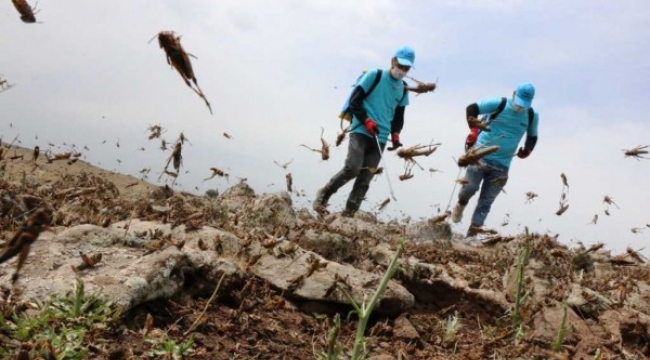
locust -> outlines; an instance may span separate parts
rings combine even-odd
[[[567,190],[569,187],[567,176],[563,173],[560,174],[560,175],[563,185]]]
[[[55,154],[52,156],[47,157],[47,162],[50,163],[57,160],[68,160],[72,157],[72,153],[70,152],[67,152],[63,153]]]
[[[556,211],[556,215],[561,216],[564,212],[568,210],[569,206],[566,202],[560,202],[560,206],[558,210]]]
[[[173,166],[177,173],[179,171],[182,164],[182,144],[179,140],[175,145],[172,151],[172,154],[168,157],[166,165],[163,171],[160,175],[158,179],[158,182],[162,176],[163,173],[167,173],[167,171],[169,164],[173,162]]]
[[[292,192],[293,182],[292,174],[291,173],[287,173],[285,176],[286,182],[287,190],[290,194]]]
[[[531,191],[525,193],[526,199],[526,203],[529,203],[533,201],[534,199],[535,198],[539,196],[535,193]]]
[[[163,132],[163,128],[159,125],[151,125],[153,126],[149,126],[147,130],[150,132],[148,139],[151,140],[156,138],[160,138]]]
[[[24,224],[13,236],[2,251],[0,255],[0,264],[5,262],[18,254],[18,259],[16,265],[16,269],[12,277],[12,283],[16,282],[18,278],[19,272],[24,264],[30,250],[31,245],[37,240],[41,232],[46,229],[52,220],[52,210],[45,208],[39,208],[31,215],[27,219]]]
[[[324,161],[328,160],[330,156],[330,146],[326,141],[323,136],[324,132],[324,128],[320,128],[322,129],[321,136],[321,149],[319,150],[311,148],[303,144],[299,145],[315,152],[319,152],[321,155],[321,159]]]
[[[211,167],[210,170],[212,173],[213,174],[209,177],[203,180],[204,181],[210,180],[216,176],[224,177],[227,179],[229,178],[229,174],[215,167]]]
[[[400,181],[404,181],[410,179],[414,177],[414,174],[412,174],[413,163],[409,162],[406,162],[405,165],[405,170],[404,174],[399,175],[399,179]]]
[[[191,56],[195,58],[197,57],[187,53],[183,48],[180,42],[180,36],[176,36],[173,31],[162,31],[157,34],[159,46],[165,51],[167,63],[176,69],[188,87],[189,87],[199,96],[203,99],[211,114],[213,113],[209,102],[198,85],[189,57]]]
[[[425,93],[429,92],[433,92],[437,87],[437,80],[433,83],[426,83],[413,78],[409,76],[407,76],[408,78],[416,83],[415,87],[411,86],[407,86],[406,89],[419,95]]]
[[[349,125],[347,128],[343,129],[342,130],[342,131],[338,133],[336,138],[335,145],[337,147],[345,140],[346,136],[350,129]]]
[[[378,211],[382,211],[390,202],[390,198],[386,198],[385,200],[380,203],[378,207]]]
[[[8,90],[14,86],[16,85],[14,84],[10,84],[6,79],[0,78],[0,93],[5,91]],[[10,125],[12,125],[11,123]]]
[[[361,170],[368,170],[371,174],[375,175],[379,175],[383,173],[383,167],[362,167]]]
[[[466,167],[470,165],[478,165],[482,158],[499,150],[500,147],[496,145],[490,146],[473,147],[468,150],[459,158],[457,162],[458,166],[462,167]]]
[[[420,156],[428,156],[435,152],[437,148],[440,144],[422,145],[417,145],[407,148],[402,148],[397,151],[397,156],[408,161],[413,161],[414,163],[414,158]]]
[[[37,23],[35,16],[38,12],[28,4],[26,0],[11,0],[14,6],[20,14],[20,18],[23,22],[28,23]]]
[[[640,159],[650,159],[650,158],[642,156],[642,155],[646,155],[650,152],[647,150],[648,146],[648,145],[644,146],[638,146],[634,148],[630,149],[623,149],[625,157],[632,157],[636,159],[637,161]]]
[[[450,211],[445,211],[445,212],[430,219],[429,222],[432,224],[437,224],[442,222],[446,220],[451,213]]]
[[[598,220],[598,214],[595,214],[591,222],[586,225],[588,225],[592,224],[596,225]]]
[[[293,158],[292,160],[287,162],[283,164],[281,164],[278,162],[274,160],[274,163],[280,167],[285,170],[287,170],[288,166],[293,162]]]
[[[637,234],[643,232],[641,231],[645,230],[644,228],[640,227],[635,227],[631,229],[631,231],[633,234]]]
[[[40,153],[40,149],[39,146],[35,146],[32,155],[32,161],[35,162],[36,162],[38,158]]]
[[[82,261],[82,263],[78,265],[74,266],[75,265],[71,265],[73,271],[76,272],[91,268],[94,268],[96,264],[97,264],[101,261],[102,257],[102,253],[97,253],[91,256],[82,253],[80,256]]]
[[[232,139],[232,136],[229,134],[225,132],[224,131],[223,136],[226,137],[228,139]]]

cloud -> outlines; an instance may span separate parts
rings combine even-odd
[[[339,125],[338,112],[358,74],[365,69],[387,66],[396,48],[408,44],[416,49],[416,66],[409,75],[428,82],[440,77],[437,92],[411,98],[402,138],[407,145],[442,142],[436,153],[420,161],[424,169],[404,183],[396,179],[404,164],[390,152],[384,158],[398,202],[391,202],[383,216],[429,217],[455,200],[458,169],[452,158],[460,156],[467,131],[464,114],[467,104],[487,97],[508,96],[520,81],[532,81],[539,90],[534,105],[541,115],[540,141],[532,157],[524,161],[514,160],[507,190],[496,201],[487,223],[511,234],[527,225],[536,231],[559,232],[561,240],[603,241],[618,249],[641,243],[650,231],[634,236],[629,229],[649,222],[643,191],[649,164],[624,157],[621,149],[647,143],[648,125],[639,109],[647,98],[649,6],[643,1],[603,2],[454,1],[431,3],[416,1],[262,1],[110,2],[84,3],[62,0],[54,4],[42,4],[38,25],[22,24],[10,3],[2,4],[0,32],[13,35],[1,37],[0,73],[19,86],[0,94],[1,130],[5,139],[19,133],[26,147],[47,141],[90,146],[86,157],[93,163],[136,175],[144,167],[151,167],[154,181],[169,154],[158,150],[159,143],[146,140],[146,127],[157,122],[168,130],[164,137],[171,141],[182,131],[193,143],[184,147],[184,168],[179,179],[183,189],[201,193],[210,188],[226,189],[243,176],[259,192],[284,190],[284,170],[273,163],[294,160],[289,167],[295,183],[307,196],[293,196],[296,206],[308,206],[317,189],[343,166],[348,143],[332,148],[329,162],[299,145],[319,146],[322,126],[327,141],[333,144]],[[156,41],[146,43],[161,30],[177,31],[186,50],[197,56],[192,62],[199,84],[213,105],[214,116],[169,65]],[[385,176],[374,179],[363,208],[368,209],[391,194]],[[561,218],[556,215],[562,171],[571,181],[570,208]],[[202,182],[214,165],[232,174],[229,182],[222,178]],[[604,216],[602,198],[607,193],[622,207]],[[343,206],[350,188],[349,183],[333,197],[335,210]],[[539,192],[534,204],[525,204],[525,191]],[[598,225],[586,226],[596,212],[602,215]],[[504,214],[510,214],[510,226],[500,227]],[[464,233],[466,222],[454,228]],[[223,137],[223,131],[233,135],[232,141]],[[429,167],[442,171],[429,174]],[[135,150],[144,145],[146,153]]]

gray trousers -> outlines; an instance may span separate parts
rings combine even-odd
[[[356,178],[346,204],[346,210],[352,212],[359,210],[361,204],[369,187],[370,183],[374,176],[373,172],[369,171],[369,168],[377,168],[381,159],[381,154],[376,139],[362,134],[354,133],[350,135],[347,157],[343,169],[332,177],[325,187],[325,203],[333,193],[335,193],[343,186],[351,180]],[[385,146],[385,143],[380,145],[382,153]]]

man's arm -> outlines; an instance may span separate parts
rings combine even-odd
[[[466,119],[471,130],[471,128],[473,128],[477,127],[476,122],[478,121],[479,111],[479,107],[477,103],[473,103],[469,105],[468,105],[466,109]]]
[[[350,103],[350,110],[357,119],[363,123],[368,117],[367,113],[363,106],[363,102],[366,96],[366,93],[362,86],[358,85],[351,96]]]
[[[398,106],[395,111],[394,116],[391,123],[391,134],[395,134],[395,133],[399,134],[403,128],[404,122],[404,120],[405,106]]]

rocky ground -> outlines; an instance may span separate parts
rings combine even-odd
[[[334,214],[318,219],[309,210],[293,208],[290,193],[257,194],[244,181],[215,198],[179,192],[90,166],[81,160],[32,161],[31,150],[4,147],[0,173],[0,228],[3,242],[8,243],[35,208],[46,207],[52,210],[52,224],[34,244],[14,286],[11,281],[16,261],[12,259],[0,265],[0,316],[0,355],[22,359],[51,358],[137,359],[144,358],[227,359],[314,359],[328,347],[328,336],[340,313],[341,325],[336,339],[346,359],[358,324],[348,297],[360,302],[371,297],[402,239],[406,239],[399,269],[391,281],[366,329],[367,359],[649,359],[650,355],[650,267],[635,251],[614,255],[599,247],[570,249],[546,235],[526,234],[513,238],[494,236],[481,242],[454,241],[446,219],[431,219],[417,223],[379,222],[372,214],[362,213],[351,219]],[[44,309],[66,309],[65,317],[49,315],[47,322],[27,319],[44,319]],[[61,297],[73,298],[82,294],[69,308]]]

